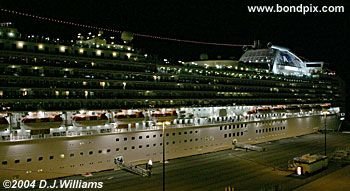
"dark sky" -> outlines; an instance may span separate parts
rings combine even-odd
[[[350,80],[349,64],[349,25],[350,15],[346,1],[330,1],[323,3],[315,1],[281,0],[276,0],[268,4],[297,5],[301,3],[305,5],[345,5],[345,13],[311,13],[304,15],[300,13],[248,13],[246,5],[264,5],[265,1],[242,0],[238,1],[228,0],[195,1],[185,0],[178,1],[126,0],[68,0],[10,0],[0,0],[0,7],[13,10],[85,24],[152,35],[193,40],[226,43],[251,44],[256,39],[260,39],[263,43],[269,42],[289,48],[297,54],[312,61],[324,61],[330,63],[330,67],[338,72],[346,82]],[[136,38],[133,45],[146,50],[146,52],[155,53],[163,57],[174,57],[185,60],[198,59],[200,53],[208,53],[210,58],[214,58],[218,55],[225,57],[232,56],[239,57],[242,53],[241,48],[236,48],[189,44]],[[69,38],[75,36],[77,32],[88,31],[87,29],[77,28],[65,25],[53,24],[7,13],[0,12],[0,21],[13,21],[22,33],[37,33]]]

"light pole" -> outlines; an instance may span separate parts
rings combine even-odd
[[[163,191],[165,191],[165,124],[164,122],[162,123],[163,127],[162,125],[163,131],[162,130],[163,134],[162,132],[163,136],[162,139],[162,143],[163,149],[162,147],[163,151],[162,153],[163,169]]]
[[[327,112],[324,112],[325,117],[324,124],[325,122],[324,127],[325,132],[324,135],[324,154],[326,157],[327,152],[326,151],[327,146],[326,148],[326,141],[327,127]]]
[[[163,170],[163,191],[165,191],[165,125],[169,125],[171,123],[166,121],[164,122],[162,122],[162,147],[163,145],[162,150],[163,150],[162,154]]]

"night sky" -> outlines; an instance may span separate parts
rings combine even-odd
[[[264,45],[268,42],[289,48],[297,54],[311,61],[323,61],[330,63],[329,67],[337,72],[345,82],[350,81],[349,51],[350,41],[348,37],[350,33],[349,28],[350,15],[346,1],[328,1],[328,3],[322,3],[315,1],[279,0],[268,4],[299,5],[301,2],[306,5],[345,5],[345,13],[309,13],[305,15],[298,13],[248,13],[246,5],[264,5],[265,1],[244,0],[240,1],[228,1],[224,0],[216,1],[191,1],[187,0],[177,1],[156,1],[148,0],[144,1],[122,0],[86,0],[82,1],[74,0],[35,0],[0,0],[0,8],[4,8],[73,22],[137,33],[174,38],[211,42],[241,44],[252,44],[253,40],[259,39]],[[215,59],[219,54],[223,59],[233,56],[237,58],[242,54],[242,49],[238,48],[188,44],[184,43],[147,39],[138,37],[134,39],[133,45],[142,49],[146,52],[164,57],[170,57],[185,60],[198,60],[200,53],[207,53],[209,57]],[[23,34],[40,34],[69,39],[75,37],[78,32],[97,32],[86,29],[74,27],[62,24],[54,24],[26,17],[0,12],[0,22],[12,21]]]

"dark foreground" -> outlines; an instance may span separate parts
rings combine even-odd
[[[288,161],[294,157],[309,153],[324,153],[324,134],[313,134],[308,135],[261,144],[259,145],[267,149],[265,152],[261,152],[240,150],[228,150],[171,160],[166,165],[166,180],[165,189],[170,191],[197,190],[224,190],[230,187],[236,190],[304,190],[306,189],[313,190],[317,187],[317,190],[350,190],[350,182],[346,180],[350,173],[350,168],[331,161],[328,169],[308,177],[299,177],[291,176],[292,172],[286,170]],[[63,178],[67,180],[98,181],[103,183],[103,189],[91,189],[94,190],[117,190],[129,191],[146,190],[155,191],[162,190],[162,163],[154,163],[152,177],[142,177],[123,170],[99,172],[90,177],[78,176]],[[337,134],[327,134],[327,151],[328,157],[337,148],[346,146],[350,146],[350,134]],[[326,180],[328,187],[322,186]]]

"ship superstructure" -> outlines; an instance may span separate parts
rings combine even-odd
[[[0,170],[1,178],[29,178],[34,179],[59,177],[68,175],[112,169],[114,156],[123,156],[125,160],[136,163],[141,163],[150,160],[161,161],[162,146],[165,146],[167,159],[215,151],[230,148],[233,142],[246,142],[252,144],[315,132],[323,127],[326,117],[328,128],[337,129],[339,124],[338,116],[342,114],[344,100],[342,83],[335,74],[327,71],[322,62],[304,62],[290,51],[282,47],[272,46],[265,49],[252,49],[245,52],[239,61],[227,60],[207,60],[171,63],[167,60],[158,61],[151,56],[134,49],[128,42],[131,38],[124,38],[126,43],[118,44],[105,39],[101,33],[88,39],[79,34],[76,42],[61,42],[57,39],[41,38],[33,36],[23,36],[14,28],[2,25],[0,32],[0,124],[1,129],[0,152]],[[167,124],[165,134],[160,130]],[[163,135],[167,141],[162,142]]]

